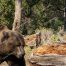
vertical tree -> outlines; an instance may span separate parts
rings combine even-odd
[[[21,19],[21,10],[22,0],[15,0],[15,14],[13,26],[12,30],[15,31],[19,31]]]
[[[66,0],[64,0],[64,31],[66,31]]]

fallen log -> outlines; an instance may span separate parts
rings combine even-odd
[[[64,45],[48,45],[44,46],[40,47],[42,48],[38,48],[37,52],[36,50],[33,51],[29,59],[28,58],[30,66],[66,66],[66,53],[65,49],[66,51],[66,46]],[[56,50],[58,51],[55,51]]]

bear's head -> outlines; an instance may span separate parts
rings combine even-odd
[[[25,44],[23,36],[19,33],[15,31],[10,30],[5,26],[0,25],[0,56],[4,55],[6,57],[10,55],[13,55],[17,57],[18,58],[19,58],[23,57],[25,53],[24,48]]]

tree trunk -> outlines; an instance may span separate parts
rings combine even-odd
[[[21,19],[21,10],[22,0],[15,0],[15,14],[13,26],[12,30],[15,31],[19,31]]]
[[[64,9],[64,31],[66,31],[66,6]]]

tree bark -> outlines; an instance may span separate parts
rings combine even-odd
[[[64,31],[66,31],[66,6],[64,9]]]
[[[21,10],[22,0],[15,0],[15,14],[13,26],[12,30],[15,31],[19,31],[21,19]]]

